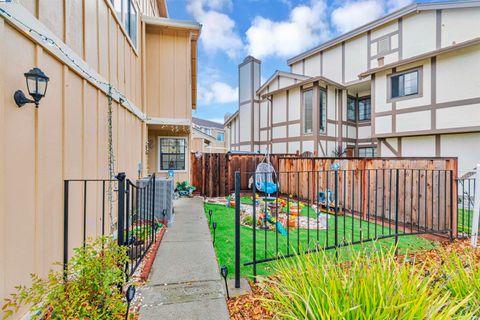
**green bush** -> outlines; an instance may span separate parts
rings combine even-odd
[[[127,305],[119,288],[123,287],[125,276],[124,267],[127,260],[126,248],[120,247],[110,238],[102,237],[87,243],[85,247],[75,249],[75,253],[68,263],[66,274],[62,271],[50,271],[46,279],[42,279],[38,275],[32,274],[32,287],[20,286],[16,287],[18,291],[7,298],[2,309],[5,313],[4,319],[8,318],[18,311],[23,304],[31,306],[30,311],[34,314],[33,319],[124,319]]]
[[[444,283],[432,274],[425,273],[425,265],[399,261],[395,257],[394,252],[352,252],[346,262],[339,262],[334,258],[323,252],[307,255],[300,255],[292,259],[285,259],[277,263],[278,276],[272,280],[268,280],[267,291],[271,294],[264,301],[265,306],[281,319],[471,319],[478,310],[478,305],[468,308],[473,293],[469,290],[457,294],[445,288]],[[470,281],[471,277],[467,277],[464,282]]]
[[[245,215],[243,219],[243,224],[250,226],[254,225],[253,224],[253,217],[249,215]]]

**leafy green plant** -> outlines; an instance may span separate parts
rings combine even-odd
[[[34,314],[33,319],[124,319],[127,306],[120,288],[124,285],[125,278],[124,267],[127,260],[126,248],[118,246],[113,239],[105,237],[101,237],[94,241],[89,241],[84,248],[76,248],[73,256],[68,264],[65,272],[51,270],[46,278],[42,279],[38,275],[32,274],[32,287],[16,286],[17,292],[6,299],[2,309],[5,313],[4,320],[13,315],[24,305],[31,305],[30,311]]]
[[[253,217],[249,215],[245,215],[243,219],[243,223],[246,225],[251,226],[253,225]]]
[[[176,191],[183,191],[192,192],[196,190],[196,189],[194,186],[190,186],[188,181],[184,181],[182,182],[177,182],[176,189]]]
[[[456,295],[445,289],[436,277],[424,273],[425,266],[395,259],[394,251],[384,252],[379,250],[372,252],[351,251],[347,261],[340,262],[323,252],[307,255],[299,255],[292,260],[284,259],[277,263],[278,276],[268,281],[267,290],[272,298],[264,298],[264,305],[282,319],[471,319],[478,309],[466,309],[473,293],[468,293]]]

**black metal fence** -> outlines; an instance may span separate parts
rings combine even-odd
[[[458,179],[458,216],[457,220],[458,232],[458,237],[461,238],[470,237],[472,234],[472,229],[473,215],[475,199],[475,188],[476,188],[474,172],[471,172]]]
[[[251,229],[252,256],[249,261],[241,261],[246,266],[252,266],[254,278],[257,274],[257,265],[274,260],[290,257],[301,252],[306,253],[337,248],[376,240],[392,238],[396,245],[402,236],[425,234],[430,234],[452,238],[454,234],[454,175],[452,170],[381,169],[347,170],[334,169],[319,171],[280,172],[275,174],[269,188],[264,182],[254,183],[260,174],[266,175],[260,181],[267,181],[270,173],[236,172],[236,224],[235,228],[236,258],[236,279],[240,275],[240,225]],[[240,194],[240,182],[245,174],[251,182],[250,191],[246,194]]]
[[[159,226],[154,216],[155,204],[155,178],[154,174],[140,186],[128,179],[124,173],[120,173],[113,179],[70,179],[64,181],[64,229],[63,240],[64,244],[63,259],[64,265],[66,265],[72,248],[84,246],[88,238],[95,238],[99,236],[109,235],[116,237],[119,245],[124,245],[128,247],[129,261],[126,266],[126,273],[128,277],[134,273],[150,247],[156,240],[156,231]]]

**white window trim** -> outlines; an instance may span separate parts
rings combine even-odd
[[[189,172],[189,141],[188,136],[157,136],[157,172],[160,173],[168,173],[169,170],[161,170],[161,155],[160,157],[161,149],[161,140],[162,138],[173,139],[184,139],[185,141],[186,148],[185,153],[185,169],[183,170],[173,170],[175,174],[176,173],[185,173]]]

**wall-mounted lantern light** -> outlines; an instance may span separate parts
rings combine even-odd
[[[28,91],[33,100],[27,99],[25,95],[22,90],[17,90],[14,95],[14,99],[18,107],[22,107],[27,103],[35,103],[36,107],[38,108],[40,100],[44,97],[46,92],[49,79],[39,68],[33,68],[28,72],[24,74],[26,81]]]

